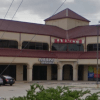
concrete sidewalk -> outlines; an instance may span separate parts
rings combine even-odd
[[[30,85],[35,84],[33,83],[37,83],[44,86],[44,88],[52,87],[56,88],[58,86],[64,86],[64,85],[69,87],[70,89],[75,90],[87,90],[87,89],[91,91],[93,93],[100,91],[100,88],[96,88],[97,86],[96,87],[96,82],[86,82],[88,81],[84,82],[80,81],[76,82],[70,81],[34,81],[30,82],[24,81],[16,81],[16,83],[12,86],[7,85],[5,86],[1,86],[0,89],[0,97],[4,98],[8,98],[6,99],[9,100],[10,97],[14,97],[15,96],[16,97],[21,96],[25,96],[27,92],[25,91],[30,89]],[[0,100],[2,100],[1,98]]]

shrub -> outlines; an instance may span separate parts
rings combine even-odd
[[[27,90],[27,95],[23,97],[14,97],[9,99],[12,100],[98,100],[99,95],[98,97],[98,95],[100,92],[94,93],[92,95],[89,90],[84,91],[80,90],[81,91],[73,90],[73,91],[68,88],[69,87],[63,86],[64,87],[58,86],[55,88],[50,87],[46,89],[42,86],[38,84],[34,84],[32,85],[31,85],[29,90]],[[86,99],[81,99],[79,98],[86,94],[89,93],[90,95],[85,98]],[[38,88],[38,92],[37,90]]]

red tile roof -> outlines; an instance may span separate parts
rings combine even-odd
[[[96,59],[96,57],[97,53],[93,51],[94,52],[65,52],[51,51],[52,52],[47,51],[37,50],[38,51],[34,50],[29,50],[25,49],[27,50],[23,49],[25,50],[11,49],[2,49],[4,48],[0,49],[0,56],[5,57],[23,57],[38,58],[51,58],[66,59]],[[99,53],[99,59],[100,57],[100,51]]]
[[[88,36],[96,36],[97,34],[97,26],[95,25],[79,26],[72,29],[68,30],[67,31],[55,26],[48,25],[38,24],[32,23],[22,22],[7,20],[0,19],[0,23],[1,27],[0,25],[0,31],[4,31],[15,32],[21,33],[34,34],[41,35],[45,35],[61,38],[66,39],[68,36],[68,39],[83,37]],[[2,20],[3,21],[2,26],[1,24]],[[99,36],[100,34],[100,29],[99,31]]]
[[[12,32],[25,33],[37,34],[38,36],[38,34],[41,35],[47,35],[57,37],[63,38],[66,37],[66,33],[65,35],[66,31],[58,27],[54,26],[39,24],[32,23],[22,22],[16,21],[6,20],[0,19],[0,30],[3,31],[8,31]]]
[[[54,53],[46,51],[42,51],[41,49],[41,51],[39,50],[35,51],[37,50],[29,50],[25,49],[21,50],[15,49],[5,49],[1,48],[3,49],[0,48],[0,56],[2,56],[7,57],[5,56],[12,57],[27,57],[40,58],[56,58],[56,55]]]
[[[69,38],[75,38],[89,36],[96,36],[97,34],[97,26],[96,25],[93,25],[89,26],[79,26],[75,28],[68,30],[67,33]],[[99,36],[100,34],[100,28],[99,30]],[[100,27],[99,25],[98,27]]]
[[[71,10],[67,8],[67,9],[64,10],[46,19],[44,20],[47,21],[52,20],[65,18],[69,18],[81,20],[85,21],[90,22],[90,21],[83,17],[79,15]]]

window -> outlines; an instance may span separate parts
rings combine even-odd
[[[62,44],[54,43],[52,46],[52,50],[55,51],[84,51],[83,45],[81,44]]]
[[[55,51],[67,51],[67,44],[58,44],[54,43],[52,46],[52,50]]]
[[[68,44],[68,51],[84,51],[84,49],[82,44]]]
[[[97,44],[88,44],[87,47],[87,51],[97,51]],[[100,44],[98,44],[98,50],[100,50]]]
[[[22,43],[22,48],[27,49],[42,50],[48,50],[48,44],[46,43],[33,42],[29,42],[29,43],[25,41]],[[27,45],[27,46],[26,47],[26,45]]]
[[[0,48],[18,48],[18,42],[17,41],[9,40],[0,40]]]

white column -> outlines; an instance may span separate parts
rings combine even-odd
[[[27,80],[28,82],[32,81],[32,72],[33,66],[32,65],[28,65],[27,68]]]
[[[62,80],[62,69],[63,67],[61,63],[59,63],[57,69],[57,80]]]
[[[23,65],[16,65],[16,80],[19,81],[23,81]]]
[[[47,80],[51,80],[51,65],[47,65]]]
[[[73,81],[78,81],[78,64],[75,62],[73,65]]]
[[[88,66],[85,65],[84,67],[83,74],[83,79],[84,81],[88,81]]]
[[[22,49],[22,44],[20,40],[18,43],[18,49]]]

